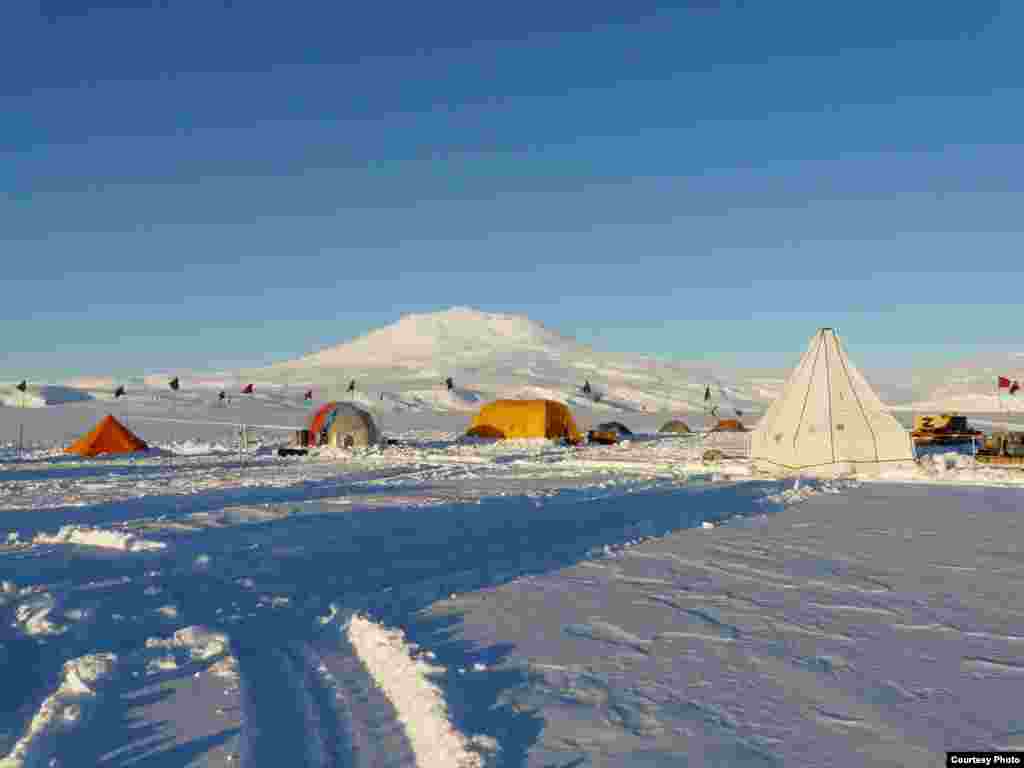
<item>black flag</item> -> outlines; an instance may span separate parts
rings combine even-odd
[[[710,388],[709,384],[706,388],[704,396],[704,401],[706,402],[710,400],[711,397]]]
[[[27,389],[27,382],[28,381],[24,380],[23,381],[19,383],[16,387],[17,389],[23,393],[25,393]]]
[[[453,389],[454,386],[452,377],[448,377],[446,380],[446,386],[449,391]]]
[[[355,380],[351,380],[349,385],[347,389],[348,392],[353,393],[354,393],[355,389]]]
[[[180,382],[178,377],[174,377],[169,383],[170,388],[174,391],[178,391],[180,387]]]
[[[119,398],[125,394],[125,389],[123,385],[121,385],[116,388],[114,395],[115,399]]]
[[[313,394],[313,392],[314,391],[310,390],[306,392],[304,396],[304,400],[312,400]]]

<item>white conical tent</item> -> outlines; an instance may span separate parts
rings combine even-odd
[[[800,362],[787,381],[783,390],[758,423],[751,436],[751,456],[757,468],[771,471],[804,470],[812,473],[877,472],[882,463],[913,461],[913,448],[909,434],[888,411],[860,373],[849,361],[838,337],[831,328],[822,328],[815,334]]]

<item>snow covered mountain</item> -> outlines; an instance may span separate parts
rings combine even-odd
[[[1017,381],[1024,387],[1024,353],[1011,353],[981,357],[961,362],[945,368],[932,368],[915,370],[910,378],[912,397],[902,398],[902,404],[895,406],[895,410],[934,411],[957,411],[965,413],[1024,413],[1024,389],[1019,390],[1015,395],[1010,395],[1007,389],[998,389],[997,380],[1000,376]]]
[[[252,381],[317,388],[317,397],[342,396],[350,380],[356,380],[356,400],[365,400],[367,405],[398,410],[409,408],[445,411],[475,410],[480,402],[498,397],[544,397],[599,411],[703,413],[705,387],[711,385],[714,400],[725,416],[736,410],[757,412],[778,388],[782,380],[768,379],[746,382],[720,368],[704,362],[683,363],[598,351],[523,316],[489,313],[461,306],[433,313],[405,315],[395,323],[345,343],[297,359],[242,373]],[[594,392],[590,397],[581,389],[588,380]],[[443,382],[451,376],[456,386],[450,392]]]

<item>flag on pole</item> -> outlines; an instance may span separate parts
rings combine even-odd
[[[313,392],[312,390],[308,390],[305,394],[304,396],[304,400],[312,400],[313,396]]]
[[[115,399],[125,395],[125,388],[122,384],[116,388],[114,395]]]
[[[245,394],[253,394],[254,390],[254,386],[250,383],[245,387],[243,388],[242,393]]]
[[[27,380],[22,380],[16,387],[20,392],[25,393],[27,389]]]
[[[1005,388],[1009,388],[1011,385],[1011,381],[1007,378],[999,375],[998,380],[998,388],[1002,389]]]
[[[1014,396],[1020,388],[1019,381],[1014,380],[1011,385],[1009,389],[1009,394]]]
[[[169,387],[174,391],[178,391],[180,388],[180,381],[178,377],[174,377],[169,383]]]

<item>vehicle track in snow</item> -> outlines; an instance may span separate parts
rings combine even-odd
[[[241,768],[270,768],[285,765],[301,768],[416,768],[416,761],[393,707],[375,684],[352,648],[335,626],[314,644],[297,642],[278,644],[265,636],[246,637],[234,643],[241,675],[243,730],[241,741]]]
[[[250,641],[237,643],[235,649],[241,676],[243,731],[241,742],[241,765],[245,768],[267,768],[286,765],[298,768],[346,768],[352,764],[347,736],[314,670],[308,666],[301,646],[261,642],[256,637]]]

